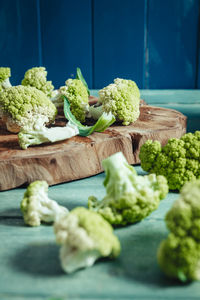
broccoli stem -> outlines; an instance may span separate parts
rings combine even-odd
[[[93,105],[89,107],[89,111],[87,115],[87,118],[91,118],[95,120],[97,120],[102,116],[103,112],[102,105],[98,106]]]
[[[63,140],[68,139],[74,136],[78,135],[79,131],[77,127],[69,122],[68,122],[66,126],[64,127],[56,127],[48,128],[43,125],[38,126],[34,124],[30,129],[30,127],[26,128],[23,128],[18,135],[19,144],[22,149],[27,149],[29,146],[34,145],[38,145],[44,143],[50,142],[52,143]]]
[[[51,222],[53,221],[61,215],[61,214],[66,213],[68,212],[66,208],[66,212],[61,205],[60,207],[57,202],[49,198],[48,197],[44,190],[40,190],[38,193],[37,198],[38,196],[38,200],[39,206],[38,204],[37,210],[40,215],[40,218],[45,222]]]
[[[9,78],[6,78],[2,83],[1,81],[1,86],[5,89],[10,88],[8,87],[12,87],[12,86],[10,82]]]
[[[126,175],[131,176],[136,175],[136,172],[134,168],[130,165],[128,163],[122,152],[118,152],[113,155],[102,161],[102,165],[105,171],[106,175],[106,177],[104,181],[104,186],[106,186],[111,176],[117,176],[117,179],[124,171]]]
[[[63,269],[66,273],[71,273],[77,270],[77,269],[89,267],[93,265],[97,259],[98,259],[102,256],[98,250],[94,249],[89,250],[89,249],[80,251],[82,250],[72,248],[67,245],[63,245],[60,249],[60,253],[61,265]]]
[[[60,94],[58,90],[55,90],[53,95],[54,96],[49,99],[53,102],[52,103],[57,107],[55,108],[63,107],[64,103],[64,101],[62,95],[63,94]]]

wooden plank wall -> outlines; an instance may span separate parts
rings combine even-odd
[[[52,80],[56,87],[63,85],[67,78],[74,75],[77,66],[81,67],[90,88],[100,88],[110,83],[117,77],[129,78],[135,80],[141,88],[160,89],[189,89],[200,88],[200,0],[78,0],[74,1],[64,0],[0,0],[0,66],[10,66],[12,70],[12,84],[19,84],[25,71],[30,67],[44,65],[48,71],[48,78]]]

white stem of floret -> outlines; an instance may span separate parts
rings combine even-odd
[[[67,208],[64,207],[59,205],[57,202],[49,198],[48,197],[48,196],[44,190],[40,190],[37,195],[38,201],[38,209],[37,209],[40,215],[40,219],[43,221],[50,222],[52,222],[59,218],[65,214],[68,214],[68,212]]]
[[[58,127],[46,128],[46,130],[44,130],[44,134],[45,138],[49,140],[49,141],[53,143],[54,142],[63,140],[68,139],[79,134],[79,132],[78,127],[70,122],[69,121],[65,127]]]
[[[151,174],[147,176],[138,176],[135,172],[134,174],[134,170],[129,169],[130,167],[127,161],[121,152],[119,152],[115,154],[106,159],[102,162],[103,167],[107,174],[111,177],[113,177],[113,179],[108,181],[107,189],[112,190],[112,194],[113,193],[118,197],[125,190],[130,193],[134,193],[142,191],[148,194],[149,196],[159,192],[160,191],[155,191],[155,184],[157,181],[156,175],[155,174]],[[113,184],[113,180],[120,182],[120,184]]]
[[[50,98],[50,99],[54,105],[58,108],[59,107],[63,107],[64,101],[64,100],[61,93],[60,94],[59,90],[54,90],[53,93],[53,97]]]
[[[89,112],[87,114],[87,118],[91,118],[95,120],[98,120],[101,116],[103,114],[103,110],[101,105],[99,106],[95,106],[93,105],[89,107]]]
[[[116,170],[114,169],[118,170],[122,168],[125,163],[127,165],[128,163],[126,159],[122,153],[123,152],[118,152],[114,154],[106,159],[105,158],[102,162],[102,165],[104,169],[104,170],[109,169]]]
[[[45,127],[44,122],[44,120],[40,119],[32,125],[23,128],[23,129],[18,136],[20,145],[22,149],[26,149],[31,145],[37,145],[48,142],[55,143],[53,142],[61,141],[67,139],[68,139],[79,134],[79,130],[78,127],[70,122],[68,122],[66,126],[62,127],[55,127],[49,128]]]
[[[6,79],[1,83],[2,87],[6,89],[7,88],[12,87],[11,83],[10,82],[9,78]]]
[[[67,245],[63,245],[60,250],[60,258],[62,269],[67,273],[71,273],[79,269],[88,267],[92,266],[95,262],[101,255],[99,251],[95,250],[82,251],[75,249],[72,248]]]
[[[133,184],[133,180],[137,173],[133,170],[135,169],[130,169],[130,167],[126,159],[122,153],[123,152],[118,152],[104,160],[103,159],[102,165],[107,175],[108,173],[110,177],[110,179],[106,188],[111,192],[117,197],[122,193],[122,195],[125,188],[127,192],[133,193],[135,192],[135,188]],[[117,181],[121,184],[113,184],[114,181]]]

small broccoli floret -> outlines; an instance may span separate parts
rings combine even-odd
[[[88,208],[101,214],[106,220],[115,225],[125,225],[129,223],[134,223],[141,220],[147,216],[158,207],[160,200],[166,196],[168,192],[168,187],[166,179],[162,176],[157,176],[153,174],[146,176],[138,176],[132,166],[130,166],[121,152],[119,152],[104,160],[102,164],[106,173],[106,177],[104,183],[106,190],[106,195],[102,201],[98,201],[95,197],[91,196],[88,200]]]
[[[123,125],[128,125],[138,119],[140,112],[139,108],[140,100],[140,93],[138,87],[134,81],[117,78],[115,79],[113,84],[111,84],[99,91],[99,104],[101,104],[102,112],[98,106],[96,107],[91,105],[88,117],[97,118],[103,112],[111,112],[116,118],[116,120],[121,121]]]
[[[47,72],[45,68],[46,67],[34,67],[28,70],[27,70],[25,74],[21,84],[25,86],[29,86],[34,87],[43,92],[49,97],[50,97],[54,96],[52,95],[54,88],[53,84],[52,86],[52,81],[47,81]]]
[[[167,214],[165,218],[166,224],[170,231],[168,238],[161,243],[158,252],[158,262],[161,268],[167,276],[178,279],[182,281],[200,280],[200,209],[200,180],[194,180],[196,181],[187,182],[181,190],[180,196],[174,203],[172,207]]]
[[[58,218],[68,213],[68,211],[65,207],[61,206],[55,201],[48,198],[48,185],[46,181],[35,181],[30,184],[27,189],[21,202],[21,206],[20,206],[24,219],[25,223],[30,226],[39,226],[43,222],[47,223],[54,222]]]
[[[57,243],[61,245],[60,254],[61,265],[64,271],[68,273],[73,272],[78,269],[92,266],[96,260],[102,257],[108,257],[113,258],[117,257],[120,253],[120,244],[118,238],[113,234],[113,230],[109,223],[96,213],[88,210],[83,207],[77,207],[68,214],[57,220],[54,224],[54,230],[56,237]]]
[[[3,120],[6,125],[8,130],[12,132],[19,132],[20,128],[35,122],[35,119],[40,119],[45,123],[49,123],[53,122],[57,113],[57,109],[47,96],[41,91],[33,87],[18,85],[20,86],[15,86],[5,89],[3,93],[0,93],[0,103],[1,109],[3,113]]]
[[[149,140],[141,147],[139,156],[141,161],[141,166],[145,171],[159,175],[163,175],[167,178],[170,190],[179,190],[183,186],[185,182],[192,180],[196,178],[200,178],[200,131],[196,131],[195,133],[188,133],[182,136],[180,139],[174,138],[169,139],[167,144],[162,148],[159,141],[153,141]]]
[[[0,92],[9,87],[11,87],[10,81],[9,78],[11,76],[11,72],[10,68],[6,67],[0,67]]]
[[[78,121],[83,122],[85,121],[85,117],[87,112],[89,109],[88,94],[87,89],[80,79],[69,79],[65,82],[67,86],[64,86],[59,89],[59,93],[64,96],[69,100],[70,104],[71,111],[72,113]]]

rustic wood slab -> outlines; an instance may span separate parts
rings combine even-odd
[[[36,180],[46,180],[51,185],[69,181],[86,177],[102,172],[101,161],[116,152],[122,151],[130,164],[139,164],[139,151],[142,144],[148,139],[159,140],[163,145],[172,137],[180,138],[186,131],[186,117],[178,111],[163,108],[144,105],[140,107],[140,117],[136,122],[128,126],[113,125],[103,133],[94,133],[88,137],[83,137],[77,136],[65,141],[49,144],[31,147],[26,150],[21,150],[18,144],[17,135],[9,133],[2,127],[0,130],[0,191],[4,190],[11,189]]]

